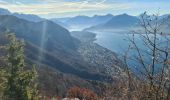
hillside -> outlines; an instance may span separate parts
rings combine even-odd
[[[0,15],[8,15],[12,13],[6,9],[0,8]]]
[[[93,81],[105,83],[112,81],[111,74],[107,73],[108,69],[116,68],[121,65],[115,54],[108,50],[102,47],[95,44],[91,47],[90,44],[85,44],[71,36],[69,31],[58,25],[52,22],[47,20],[42,22],[31,22],[9,15],[0,16],[0,31],[2,36],[4,36],[4,32],[8,30],[15,33],[18,38],[24,40],[26,44],[25,49],[25,55],[28,65],[33,64],[38,64],[37,68],[39,73],[39,77],[40,89],[42,91],[46,94],[50,94],[52,95],[57,93],[57,91],[61,91],[57,94],[62,94],[62,91],[65,91],[68,87],[76,85],[90,88],[97,92],[100,88],[96,85],[95,87]],[[88,54],[83,54],[86,52],[96,52],[89,55],[91,56],[100,54],[99,56],[93,59],[94,63],[91,62],[87,59],[91,59],[91,57],[88,57]],[[106,66],[102,66],[106,63],[100,61],[106,59],[109,61],[115,60],[116,62],[106,64]],[[110,55],[105,57],[106,52]],[[120,66],[120,72],[122,72],[122,68]],[[44,38],[41,37],[45,34]],[[122,76],[118,75],[117,78]],[[57,82],[59,84],[53,84]],[[47,84],[50,87],[46,87]],[[92,49],[89,49],[89,45],[90,47]],[[2,40],[0,43],[3,43]],[[42,42],[43,42],[43,46],[42,47]],[[42,41],[42,39],[46,39],[44,40]],[[100,58],[100,60],[97,59]]]

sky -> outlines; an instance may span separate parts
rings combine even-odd
[[[98,15],[104,15],[109,13],[115,15],[126,13],[132,15],[138,15],[146,11],[151,14],[158,13],[158,12],[161,14],[170,14],[170,0],[0,0],[0,8],[4,8],[10,10],[11,12],[15,12],[29,14],[35,14],[45,18],[53,18],[68,17],[81,15],[92,16],[97,14]]]

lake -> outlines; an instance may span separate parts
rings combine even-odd
[[[118,33],[108,32],[109,33],[103,32],[96,32],[96,39],[95,43],[97,43],[102,46],[118,54],[122,54],[128,47],[129,42],[126,41],[128,35],[126,33],[116,32]]]
[[[126,52],[130,43],[127,39],[132,37],[132,34],[127,33],[129,32],[122,31],[106,32],[100,32],[102,31],[98,32],[96,31],[93,33],[96,33],[96,39],[95,43],[97,43],[102,46],[116,53],[117,53],[121,60],[122,59],[121,57],[125,54],[125,50]],[[142,51],[150,53],[148,52],[150,52],[148,47],[145,46],[143,41],[142,41],[140,36],[139,34],[135,34],[135,40],[140,49],[142,49]],[[139,63],[135,61],[129,61],[129,65],[131,65],[131,67],[130,67],[133,71],[138,73],[138,70],[143,70]],[[152,56],[149,56],[145,53],[142,54],[145,61],[145,63],[151,63],[149,62],[153,59]],[[134,51],[130,51],[132,52],[129,52],[130,57],[131,56],[134,56],[138,53]],[[160,36],[158,36],[158,41],[164,41],[162,37]],[[157,67],[155,71],[156,72],[158,71],[159,67]],[[153,37],[153,35],[148,35],[151,37]],[[166,43],[165,45],[161,46],[160,47],[160,48],[166,45]],[[170,44],[167,44],[169,47],[170,45]]]

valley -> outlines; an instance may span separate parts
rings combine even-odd
[[[103,14],[93,13],[89,15],[83,14],[71,13],[73,9],[69,8],[70,12],[63,12],[62,9],[58,15],[55,15],[52,11],[47,12],[45,11],[55,6],[47,6],[44,2],[35,9],[34,7],[33,12],[36,12],[39,7],[44,6],[42,14],[22,13],[15,11],[6,9],[5,7],[0,8],[0,76],[0,98],[7,98],[11,96],[18,98],[22,97],[28,99],[17,99],[20,100],[67,100],[66,98],[72,99],[77,98],[81,100],[168,100],[169,93],[170,89],[169,87],[170,75],[169,77],[170,70],[169,66],[170,40],[169,26],[170,20],[169,14],[159,15],[151,15],[145,12],[138,15],[132,15],[125,13],[114,14],[109,12]],[[108,7],[101,4],[95,6],[96,2],[87,1],[82,5],[82,7],[90,2],[93,2],[86,9],[92,8],[95,9],[99,6],[104,7]],[[71,4],[62,4],[69,7],[76,4],[70,1],[62,1],[65,2],[71,2]],[[10,89],[18,90],[20,94],[14,93],[16,92],[10,94]],[[73,16],[58,17],[67,13]],[[0,5],[7,3],[0,1]],[[36,1],[37,4],[43,1]],[[80,7],[79,10],[86,10]],[[26,6],[23,10],[28,10]],[[55,0],[49,3],[55,3]],[[28,98],[33,95],[32,99]],[[33,88],[28,87],[33,85]],[[103,1],[104,4],[107,1]],[[47,17],[42,17],[46,15]],[[35,73],[35,78],[33,77]]]
[[[110,82],[117,79],[117,78],[124,77],[124,73],[121,61],[118,59],[116,54],[105,48],[93,42],[96,35],[82,36],[80,35],[76,37],[72,37],[69,31],[56,24],[52,22],[47,20],[38,22],[34,22],[19,18],[12,15],[0,15],[1,36],[5,37],[5,33],[15,33],[16,37],[20,39],[25,41],[25,57],[28,65],[37,64],[37,70],[39,74],[40,90],[45,92],[45,94],[48,94],[47,91],[48,89],[51,95],[56,93],[56,90],[52,89],[52,87],[43,87],[46,85],[55,87],[59,91],[64,91],[68,88],[74,84],[73,86],[81,86],[90,88],[96,92],[99,88],[93,84],[93,81],[105,83]],[[61,90],[58,85],[53,83],[60,83],[58,78],[56,81],[56,78],[62,76],[60,80],[63,85],[61,85]],[[113,73],[116,78],[112,79]],[[64,92],[59,92],[58,95],[60,95]],[[65,83],[64,79],[66,79],[68,82]],[[44,29],[44,23],[46,28]],[[43,46],[41,45],[43,41]],[[120,74],[118,73],[122,73],[122,76]],[[42,77],[47,77],[43,79]],[[46,79],[46,78],[50,78],[51,79]],[[74,34],[74,32],[71,33]]]

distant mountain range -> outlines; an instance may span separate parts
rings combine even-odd
[[[129,27],[137,25],[137,24],[139,20],[137,17],[132,16],[125,14],[121,14],[123,15],[119,15],[115,16],[110,20],[103,24],[103,27],[109,27],[112,28],[110,27],[116,28],[125,27]]]
[[[82,24],[90,26],[88,25],[95,25],[107,22],[109,20],[114,16],[110,14],[107,15],[103,15],[103,16],[96,15],[92,17],[84,16],[78,16],[71,18],[65,22],[68,24],[73,25],[84,25]]]
[[[59,25],[71,31],[75,31],[90,30],[104,30],[116,29],[120,28],[122,29],[134,27],[138,26],[139,18],[138,16],[132,16],[127,14],[115,15],[115,16],[111,14],[106,14],[108,15],[95,15],[91,17],[87,16],[78,16],[72,17],[60,18],[56,18],[48,19]],[[22,19],[28,20],[26,21],[39,22],[44,20],[48,20],[43,18],[42,18],[36,15],[28,14],[11,13],[11,12],[5,9],[1,8],[0,9],[0,15],[12,15]],[[170,15],[169,14],[165,14],[165,15],[160,16],[161,19],[166,18]]]
[[[90,27],[84,30],[100,30],[115,29],[122,29],[126,28],[137,27],[139,22],[139,21],[138,17],[127,15],[129,14],[123,14],[121,15],[113,16],[110,20],[102,24],[99,24],[95,26]]]
[[[53,21],[57,23],[59,21],[63,23],[65,23],[63,24],[70,26],[67,28],[72,29],[81,30],[92,26],[104,23],[111,19],[113,16],[114,15],[108,14],[106,15],[101,16],[97,15],[92,16],[94,17],[83,16],[79,16],[67,18],[60,18],[50,19]]]
[[[114,15],[116,16],[109,14],[101,16],[97,15],[96,15],[92,17],[84,16],[69,17],[65,18],[58,18],[50,19],[56,23],[61,22],[63,23],[58,25],[65,26],[67,25],[67,29],[68,29],[72,31],[76,31],[79,30],[77,31],[88,30],[113,30],[117,29],[116,30],[120,29],[124,30],[128,30],[133,28],[137,28],[139,25],[139,16],[132,16],[125,13],[126,14]],[[165,15],[159,16],[161,20],[160,21],[164,18],[168,18],[166,17],[170,16],[169,14],[167,14]]]
[[[12,15],[17,17],[23,19],[30,21],[35,22],[43,21],[44,19],[36,15],[30,14],[22,14],[16,13],[12,13],[8,10],[6,9],[0,8],[0,15]]]

